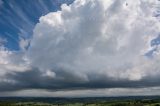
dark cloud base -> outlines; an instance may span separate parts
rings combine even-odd
[[[34,69],[23,72],[18,72],[10,73],[6,74],[6,78],[9,80],[14,82],[15,83],[7,82],[1,82],[0,85],[0,91],[12,91],[28,89],[44,89],[56,91],[59,90],[70,90],[77,89],[75,90],[82,89],[90,89],[109,88],[140,88],[149,87],[160,86],[160,81],[159,83],[160,78],[153,76],[155,77],[150,78],[146,76],[140,80],[134,81],[123,79],[118,79],[116,80],[112,78],[102,75],[94,73],[90,74],[87,75],[88,79],[89,80],[86,80],[78,79],[77,75],[76,75],[72,72],[61,70],[54,71],[56,75],[56,77],[52,77],[44,76],[42,72],[37,68],[32,68]]]

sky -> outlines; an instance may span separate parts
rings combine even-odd
[[[151,95],[160,95],[160,13],[160,0],[78,0],[0,0],[0,96],[25,96],[48,97],[73,97],[118,96],[128,96]]]

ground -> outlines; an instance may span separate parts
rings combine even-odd
[[[109,99],[105,98],[104,100],[104,98],[98,99],[96,97],[94,101],[94,98],[90,99],[91,98],[86,98],[84,99],[66,99],[58,100],[60,99],[54,100],[52,102],[52,99],[48,100],[48,101],[47,103],[47,99],[44,101],[40,101],[39,99],[39,101],[35,99],[31,100],[33,99],[26,100],[24,99],[18,100],[19,99],[7,100],[8,99],[2,100],[0,98],[0,106],[160,106],[160,99],[116,99],[118,100],[114,99]]]

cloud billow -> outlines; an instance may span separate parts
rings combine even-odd
[[[159,61],[160,59],[158,47],[156,51],[153,52],[153,58],[150,58],[144,55],[155,47],[150,45],[150,43],[153,39],[157,37],[160,30],[160,27],[157,19],[152,15],[154,10],[153,4],[157,3],[152,0],[144,1],[146,0],[105,0],[77,0],[69,5],[63,4],[60,11],[50,13],[40,18],[34,29],[33,40],[32,38],[30,46],[24,54],[25,60],[24,63],[28,70],[7,72],[6,74],[6,79],[13,81],[12,84],[7,84],[11,82],[1,81],[0,84],[0,90],[3,91],[7,90],[34,89],[65,90],[74,89],[86,89],[109,88],[135,88],[159,86],[160,84],[158,76],[160,75],[160,66]],[[8,86],[14,89],[4,89]]]

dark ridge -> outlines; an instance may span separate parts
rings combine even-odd
[[[144,99],[144,101],[147,100],[153,100],[153,102],[160,99],[160,96],[124,96],[120,97],[91,97],[75,98],[64,98],[48,97],[0,97],[0,102],[37,102],[52,103],[78,103],[76,102],[90,103],[100,101],[109,101],[107,102],[114,101],[125,101],[134,100],[138,101],[139,100],[143,101]]]

